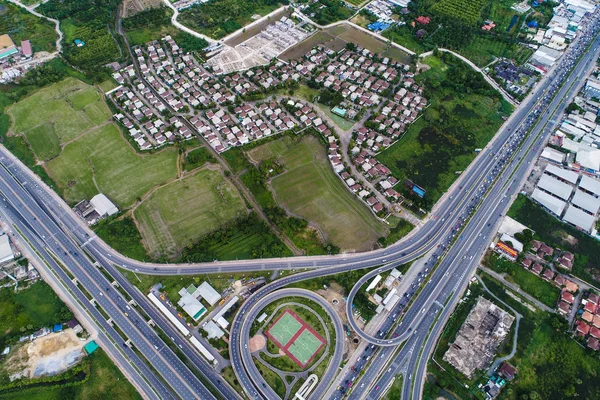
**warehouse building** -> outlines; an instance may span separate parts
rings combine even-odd
[[[536,188],[531,196],[533,200],[534,200],[554,214],[559,217],[561,216],[566,206],[565,202],[551,195]]]
[[[584,231],[591,234],[594,224],[595,218],[589,214],[577,208],[570,204],[563,218],[563,221],[567,222]]]
[[[2,263],[13,260],[14,258],[14,254],[11,246],[10,243],[8,235],[4,234],[0,236],[0,263]]]
[[[548,175],[544,174],[541,178],[538,183],[538,188],[563,200],[568,200],[573,190],[573,187],[559,180]]]
[[[571,184],[576,184],[579,177],[579,174],[573,171],[567,170],[559,167],[552,164],[548,164],[545,170],[545,174],[554,177],[558,178],[563,181],[567,182]]]
[[[545,147],[541,154],[541,157],[550,161],[560,164],[565,161],[565,154],[559,151],[549,147]]]
[[[593,216],[595,216],[600,208],[600,198],[597,198],[579,189],[577,189],[571,201],[572,205],[573,205],[582,210],[587,212]]]
[[[210,306],[214,306],[221,298],[221,296],[209,283],[205,281],[198,287],[196,293],[204,299]]]
[[[579,188],[584,190],[590,194],[591,194],[597,197],[600,197],[600,181],[596,180],[585,175],[583,175],[579,184]]]

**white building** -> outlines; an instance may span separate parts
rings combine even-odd
[[[96,211],[100,216],[100,217],[111,216],[118,213],[118,208],[103,194],[101,193],[94,196],[90,201],[90,202]]]
[[[221,298],[221,296],[209,283],[205,281],[198,287],[197,291],[198,295],[202,297],[210,306],[214,306]]]
[[[13,252],[10,244],[8,235],[4,234],[4,235],[0,236],[0,263],[3,263],[14,259],[14,254]]]

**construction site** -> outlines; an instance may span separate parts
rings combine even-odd
[[[471,379],[476,371],[488,367],[492,361],[499,347],[504,341],[510,332],[510,328],[515,318],[511,315],[483,297],[479,297],[476,304],[461,327],[454,341],[444,355],[443,360],[455,367],[461,373]]]

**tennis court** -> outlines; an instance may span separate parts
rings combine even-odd
[[[325,344],[323,340],[313,334],[310,329],[304,329],[300,335],[289,347],[288,350],[303,366],[309,363],[313,357]]]
[[[303,322],[295,317],[290,310],[286,310],[275,322],[271,327],[268,332],[272,339],[281,347],[286,347],[290,341],[298,332],[303,326]]]
[[[303,368],[307,366],[318,352],[325,344],[325,340],[311,327],[291,310],[287,308],[282,314],[271,326],[264,334],[270,339],[287,355],[299,366]]]

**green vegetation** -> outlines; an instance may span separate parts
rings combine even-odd
[[[533,53],[532,49],[523,45],[516,45],[510,41],[506,41],[500,40],[492,36],[485,36],[481,35],[474,38],[471,43],[460,51],[460,54],[467,58],[477,65],[481,67],[485,66],[490,63],[496,58],[500,57],[514,60],[518,64],[524,64]]]
[[[286,171],[271,179],[271,183],[277,202],[294,214],[313,222],[330,242],[343,249],[352,249],[359,251],[371,249],[376,239],[386,232],[386,227],[374,217],[370,211],[352,194],[347,190],[331,169],[322,145],[313,136],[307,136],[302,140],[295,143],[288,149],[278,155],[278,160]]]
[[[24,133],[36,153],[41,160],[48,160],[42,155],[51,155],[56,156],[60,149],[60,145],[72,140],[98,125],[109,120],[111,116],[110,111],[95,88],[73,78],[68,78],[47,88],[43,89],[14,105],[7,110],[13,122],[12,131],[17,134]],[[49,137],[44,141],[44,131]]]
[[[397,375],[394,379],[393,383],[388,390],[386,394],[386,400],[396,400],[401,398],[402,392],[403,379],[403,375]]]
[[[19,337],[33,332],[43,327],[47,327],[57,323],[65,322],[73,318],[73,314],[70,311],[46,283],[39,281],[28,288],[19,291],[15,293],[11,288],[4,288],[0,289],[0,346],[2,347],[12,341]]]
[[[561,222],[546,212],[531,200],[523,195],[519,195],[509,210],[508,215],[527,226],[535,232],[534,238],[543,241],[549,245],[567,251],[572,252],[575,256],[573,274],[585,280],[592,282],[600,283],[600,257],[596,256],[600,253],[600,242],[571,226]]]
[[[536,275],[517,264],[509,261],[492,253],[488,253],[483,260],[482,264],[494,271],[507,274],[505,279],[518,285],[522,290],[531,295],[549,307],[553,308],[556,304],[560,294],[560,289],[549,282]]]
[[[50,0],[38,6],[37,11],[52,18],[60,20],[61,29],[65,36],[63,43],[63,56],[71,63],[84,71],[90,76],[102,80],[108,75],[104,71],[104,65],[122,58],[120,46],[114,37],[113,29],[120,0]],[[77,38],[86,44],[80,48],[74,42]]]
[[[183,169],[186,171],[190,171],[199,167],[207,163],[216,163],[216,159],[212,155],[206,147],[200,147],[195,149],[188,152],[185,156],[183,163]]]
[[[495,134],[505,119],[512,111],[512,106],[502,98],[498,92],[492,89],[481,75],[450,54],[443,53],[423,59],[431,68],[417,76],[417,81],[425,87],[425,96],[431,104],[424,112],[423,116],[410,126],[404,136],[395,144],[377,156],[378,160],[385,164],[402,183],[407,178],[427,190],[423,200],[404,188],[401,183],[396,188],[422,208],[429,210],[477,155],[473,149],[484,147]]]
[[[285,385],[282,379],[273,371],[269,368],[265,366],[260,362],[253,358],[253,360],[260,374],[266,382],[281,398],[285,398],[286,390]]]
[[[192,245],[184,248],[180,260],[187,262],[203,262],[217,260],[227,260],[292,256],[291,252],[279,238],[273,234],[265,222],[253,212],[247,216],[236,219],[203,237]]]
[[[251,22],[253,15],[258,14],[262,16],[267,14],[274,10],[281,4],[287,4],[288,0],[248,0],[244,1],[232,0],[215,0],[210,2],[196,5],[185,10],[180,13],[180,22],[189,27],[214,39],[219,39],[241,28]]]
[[[204,235],[224,224],[229,222],[240,216],[246,210],[239,194],[231,182],[225,179],[221,172],[208,169],[203,169],[191,175],[176,181],[156,190],[135,209],[134,216],[140,226],[141,233],[149,253],[153,258],[166,257],[175,258],[182,247],[190,245]]]
[[[396,225],[392,228],[391,228],[389,233],[387,237],[382,237],[378,239],[379,244],[385,247],[396,242],[411,232],[414,227],[411,223],[403,219],[399,219]]]
[[[440,0],[433,5],[430,9],[433,12],[439,15],[455,19],[460,19],[470,24],[475,24],[480,18],[482,10],[486,0]]]
[[[45,19],[38,18],[22,8],[3,0],[0,5],[6,8],[0,17],[0,32],[9,34],[15,45],[20,46],[22,40],[30,40],[34,52],[42,51],[53,52],[56,50],[56,41],[58,37],[53,23]]]
[[[121,218],[114,218],[100,221],[94,228],[97,235],[111,247],[120,253],[130,258],[142,261],[150,259],[142,243],[142,238],[133,219],[128,216]]]
[[[93,130],[71,142],[65,146],[61,155],[46,163],[46,167],[49,174],[63,191],[63,197],[69,202],[74,203],[84,199],[89,199],[99,192],[104,193],[121,208],[126,208],[152,188],[165,183],[176,175],[177,169],[176,163],[177,155],[177,150],[173,148],[167,148],[160,152],[151,156],[140,156],[130,147],[114,124],[108,124]]]
[[[83,360],[80,364],[57,376],[20,380],[7,385],[13,387],[4,389],[0,385],[0,398],[8,400],[28,399],[33,400],[58,400],[69,399],[80,400],[113,398],[118,399],[141,399],[140,395],[113,363],[103,350],[99,349]]]
[[[142,45],[153,40],[156,40],[168,34],[174,34],[178,31],[170,25],[170,19],[173,13],[171,9],[162,5],[158,7],[149,8],[137,13],[133,16],[122,19],[122,25],[126,33],[127,39],[130,45]]]
[[[303,12],[319,25],[328,25],[334,22],[347,19],[355,13],[354,9],[349,7],[343,0],[320,0],[310,4]]]

